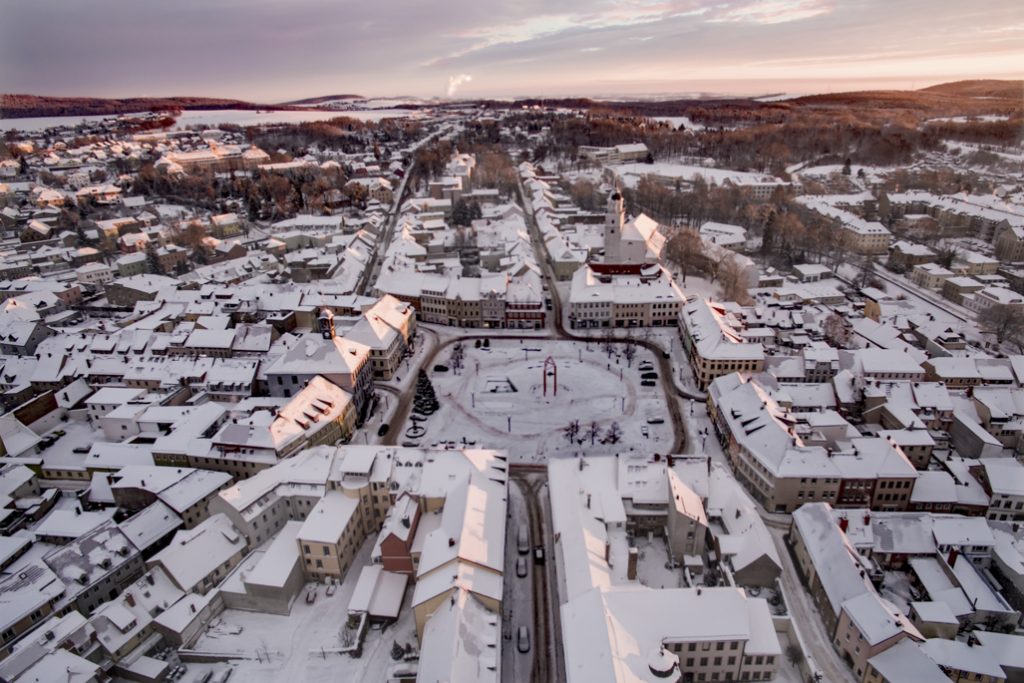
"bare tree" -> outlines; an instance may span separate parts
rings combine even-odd
[[[570,421],[562,430],[563,435],[570,444],[575,441],[580,432],[580,428],[579,419]]]
[[[724,299],[746,305],[752,302],[748,291],[745,272],[738,258],[734,255],[729,255],[720,262],[717,269],[718,278]]]
[[[936,250],[935,262],[942,267],[950,269],[954,261],[959,255],[959,250],[956,245],[950,244],[939,246]]]
[[[830,345],[841,348],[846,348],[851,336],[850,329],[845,318],[833,311],[822,323],[823,334]]]
[[[1004,304],[996,304],[979,313],[978,322],[983,331],[995,336],[997,341],[1000,345],[1006,342],[1013,344],[1019,351],[1024,352],[1024,306]]]
[[[665,258],[682,270],[682,285],[686,283],[686,278],[690,271],[699,269],[703,263],[704,259],[703,243],[695,230],[685,228],[677,231],[668,241],[665,246]]]
[[[620,425],[616,422],[612,422],[605,433],[603,441],[604,443],[617,444],[622,438],[623,433]]]
[[[637,352],[636,347],[632,340],[628,340],[625,346],[623,353],[627,361],[627,367],[631,367],[632,362],[635,357]]]
[[[875,272],[875,262],[873,258],[869,256],[864,256],[859,264],[860,270],[854,283],[859,289],[867,287],[876,287],[881,284]]]
[[[592,421],[589,425],[584,433],[584,438],[589,438],[592,446],[595,444],[596,439],[600,436],[601,428],[597,421]]]

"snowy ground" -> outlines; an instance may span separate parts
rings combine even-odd
[[[383,681],[392,662],[390,655],[393,642],[416,643],[414,616],[410,605],[411,591],[407,593],[399,621],[383,630],[371,627],[366,637],[361,659],[354,659],[346,655],[332,654],[326,650],[340,647],[339,633],[346,620],[348,605],[361,569],[368,562],[375,538],[365,542],[353,566],[333,596],[326,596],[324,587],[320,585],[316,602],[311,605],[304,601],[305,589],[301,591],[288,616],[228,609],[210,624],[193,649],[201,651],[240,654],[248,657],[233,664],[238,669],[232,678],[248,683],[286,681],[344,680],[349,681]]]
[[[656,589],[685,587],[685,580],[682,570],[676,570],[665,568],[668,561],[668,553],[664,538],[656,537],[652,539],[644,536],[635,538],[634,543],[639,553],[637,565],[637,579],[640,584]]]
[[[184,128],[197,125],[214,126],[229,124],[244,126],[296,123],[327,120],[343,116],[364,121],[379,121],[385,118],[409,117],[420,118],[422,114],[412,110],[389,109],[353,110],[328,110],[311,109],[303,110],[186,110],[178,117],[175,128]],[[116,117],[112,115],[79,115],[72,116],[30,117],[5,120],[0,127],[4,130],[15,129],[26,132],[42,131],[48,128],[64,126],[72,127],[85,122],[96,122]]]
[[[657,450],[672,443],[672,431],[660,386],[641,387],[639,363],[654,360],[650,353],[639,347],[631,365],[620,351],[609,356],[600,344],[539,339],[535,341],[492,341],[490,349],[476,349],[472,343],[465,344],[464,368],[459,372],[430,373],[441,408],[424,423],[426,434],[416,440],[405,435],[412,421],[403,425],[399,441],[431,446],[447,440],[461,444],[463,439],[486,447],[507,449],[515,462],[544,462],[550,457],[577,453],[610,454],[625,449]],[[546,397],[543,390],[543,364],[549,354],[557,363],[558,394],[554,390],[554,377],[549,377]],[[600,442],[613,422],[623,431],[618,445]],[[562,429],[573,420],[580,420],[580,435],[574,443],[567,440]],[[601,432],[593,442],[583,436],[592,422],[596,422]],[[447,364],[449,355],[443,352],[435,361]],[[649,418],[663,418],[663,424],[647,424]]]
[[[776,683],[802,683],[802,678],[798,669],[791,663],[786,655],[786,651],[790,644],[790,638],[784,633],[777,632],[779,642],[783,655],[778,660],[775,677],[772,680]]]
[[[48,468],[71,467],[85,467],[88,452],[80,453],[73,452],[76,448],[83,449],[88,449],[95,443],[107,440],[102,431],[94,428],[88,421],[69,420],[65,422],[58,422],[51,431],[40,433],[40,437],[57,436],[55,432],[64,431],[64,435],[59,437],[53,444],[41,452],[44,463]]]
[[[910,608],[910,603],[915,600],[912,594],[909,576],[905,572],[893,571],[886,571],[884,577],[883,583],[880,590],[880,594],[898,607],[905,614],[909,614]]]
[[[668,123],[673,129],[678,129],[680,125],[684,126],[686,130],[699,131],[704,130],[705,126],[701,124],[694,123],[689,117],[683,116],[677,116],[673,117],[652,117],[653,120]]]

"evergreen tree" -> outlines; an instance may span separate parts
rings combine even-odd
[[[159,274],[161,271],[157,251],[156,243],[152,241],[147,243],[145,251],[146,252],[147,264],[149,272],[153,274]]]

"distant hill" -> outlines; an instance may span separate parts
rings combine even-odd
[[[261,109],[290,109],[290,106],[259,104],[232,99],[196,97],[136,98],[114,99],[86,97],[53,97],[22,94],[0,94],[0,118],[15,118],[70,115],[114,115],[150,111],[222,109],[254,110]]]
[[[922,89],[919,92],[933,93],[956,96],[977,97],[1024,100],[1024,80],[968,80],[941,84]]]
[[[807,96],[788,100],[796,107],[867,107],[877,109],[896,109],[915,110],[925,113],[934,113],[958,111],[968,114],[974,111],[986,111],[1000,109],[1005,111],[1020,110],[1024,101],[1024,81],[977,80],[942,84],[918,90],[885,90],[842,92]]]
[[[286,105],[316,105],[337,100],[356,100],[365,99],[361,96],[356,94],[340,94],[336,95],[328,95],[289,101],[282,104]]]

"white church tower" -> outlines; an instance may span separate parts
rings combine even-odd
[[[617,189],[609,197],[607,203],[603,238],[604,248],[604,263],[612,264],[619,263],[622,232],[625,220],[623,197]]]

